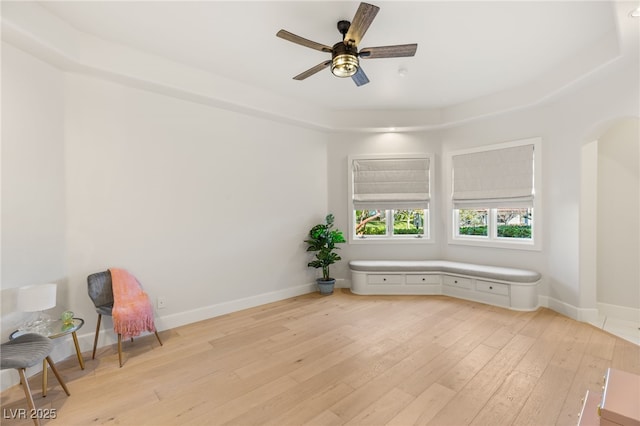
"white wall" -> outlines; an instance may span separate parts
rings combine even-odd
[[[125,267],[138,277],[154,302],[158,296],[166,298],[167,308],[156,312],[156,326],[164,329],[314,290],[315,271],[306,267],[308,258],[303,241],[309,228],[323,219],[327,211],[327,137],[324,133],[182,100],[76,74],[66,74],[10,46],[2,46],[2,338],[4,342],[24,317],[16,311],[14,286],[42,282],[59,283],[57,313],[68,308],[87,321],[79,333],[81,350],[90,350],[97,317],[86,290],[86,275],[111,267]],[[72,343],[59,338],[54,359],[71,355]],[[7,369],[0,375],[2,389],[17,382],[17,375]],[[101,333],[101,344],[114,342],[114,333]],[[102,328],[108,330],[112,323],[106,318]]]
[[[189,312],[209,309],[214,305],[305,285],[313,281],[313,273],[306,268],[307,256],[302,242],[308,228],[325,216],[327,195],[325,135],[317,132],[276,123],[81,76],[68,75],[66,87],[66,144],[68,213],[69,277],[79,288],[69,303],[91,318],[92,308],[84,290],[87,275],[113,266],[127,268],[138,277],[153,300],[160,296],[167,299],[167,308],[157,313],[160,325],[171,326],[201,317]]]
[[[580,244],[579,260],[580,264],[580,307],[591,309],[590,316],[584,320],[595,324],[598,316],[597,305],[597,238],[595,230],[597,230],[597,207],[598,141],[593,141],[583,145],[581,152],[581,188],[579,212],[580,216],[580,228],[579,232]]]
[[[597,212],[597,239],[598,243],[597,262],[597,296],[598,302],[622,307],[640,309],[640,228],[637,215],[640,210],[640,180],[639,176],[640,150],[640,118],[622,120],[609,129],[598,141],[598,172],[597,191],[598,195]]]
[[[15,314],[16,288],[25,285],[53,282],[64,283],[67,276],[65,230],[66,217],[64,175],[64,133],[63,124],[64,74],[47,64],[4,43],[2,47],[2,209],[1,236],[2,252],[0,285],[2,297],[2,336],[3,342],[24,316]]]
[[[630,66],[621,63],[602,70],[577,84],[554,101],[531,108],[474,121],[455,127],[419,134],[337,134],[329,146],[329,178],[330,186],[329,209],[339,215],[347,215],[347,195],[346,158],[349,154],[395,152],[437,152],[436,164],[439,169],[436,197],[440,211],[434,212],[436,244],[417,251],[414,246],[392,245],[363,245],[348,247],[343,250],[345,260],[368,258],[374,259],[429,258],[437,256],[455,260],[534,269],[543,274],[543,282],[540,289],[543,303],[574,318],[584,319],[584,308],[593,308],[580,299],[581,283],[579,257],[581,249],[579,208],[581,183],[580,162],[582,146],[591,140],[593,129],[617,117],[640,116],[640,106],[637,101],[639,68],[637,62]],[[447,244],[445,233],[449,212],[446,200],[449,195],[445,183],[442,156],[447,152],[465,148],[523,139],[532,137],[542,137],[542,162],[543,174],[541,192],[543,213],[536,218],[543,221],[542,251],[509,250]],[[343,267],[341,277],[348,280],[349,270]],[[340,227],[348,227],[345,216],[340,221]],[[637,249],[631,253],[637,260],[640,256]]]

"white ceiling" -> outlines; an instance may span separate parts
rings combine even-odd
[[[135,1],[96,1],[40,2],[41,6],[77,29],[105,40],[137,49],[289,98],[296,99],[321,108],[366,110],[371,109],[413,110],[443,108],[534,84],[540,79],[553,79],[556,73],[562,73],[571,58],[580,58],[580,64],[596,67],[601,59],[587,60],[594,46],[604,38],[618,30],[614,3],[590,1],[469,1],[409,1],[370,1],[381,9],[361,43],[360,48],[418,42],[417,55],[411,58],[361,60],[361,64],[372,82],[359,88],[349,79],[338,79],[327,69],[303,81],[294,81],[293,76],[327,59],[330,55],[288,42],[274,36],[280,28],[329,46],[341,39],[335,23],[342,19],[351,20],[360,2],[266,1],[251,2],[237,1]],[[399,67],[408,70],[405,78],[398,74]],[[592,71],[586,68],[578,70],[578,74]]]

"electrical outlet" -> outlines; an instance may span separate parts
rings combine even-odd
[[[160,309],[166,308],[166,299],[163,297],[158,297],[157,300],[157,308]]]

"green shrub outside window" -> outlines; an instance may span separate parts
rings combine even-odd
[[[390,233],[395,236],[410,235],[424,235],[425,215],[425,210],[421,209],[399,210],[355,210],[356,221],[355,222],[356,230],[355,234],[361,236],[388,236]],[[393,218],[392,226],[389,231],[387,218]]]

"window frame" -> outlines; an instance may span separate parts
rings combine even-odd
[[[448,245],[461,245],[538,251],[542,250],[542,199],[541,190],[542,186],[541,149],[542,141],[541,137],[537,137],[496,144],[488,145],[462,150],[452,151],[445,154],[446,170],[448,170],[446,179],[449,190],[447,219],[449,232],[447,232]],[[503,238],[497,236],[497,210],[503,208],[520,208],[521,206],[514,205],[512,206],[506,205],[498,207],[487,206],[488,213],[487,222],[487,236],[459,235],[459,216],[452,200],[453,182],[453,156],[463,154],[468,154],[513,147],[532,144],[534,148],[533,170],[534,180],[533,217],[531,231],[531,239]]]
[[[434,154],[428,153],[396,153],[392,154],[371,154],[349,155],[347,161],[347,176],[348,182],[347,201],[349,222],[348,244],[418,244],[433,243],[432,220],[432,214],[434,203],[434,171],[435,167],[434,160]],[[396,209],[384,209],[387,219],[387,235],[381,235],[359,236],[355,234],[356,217],[353,199],[353,160],[394,159],[400,159],[403,158],[424,158],[429,159],[429,187],[430,199],[428,205],[425,209],[425,214],[424,235],[419,237],[415,234],[392,235],[393,212],[396,210],[407,210],[402,208]]]

